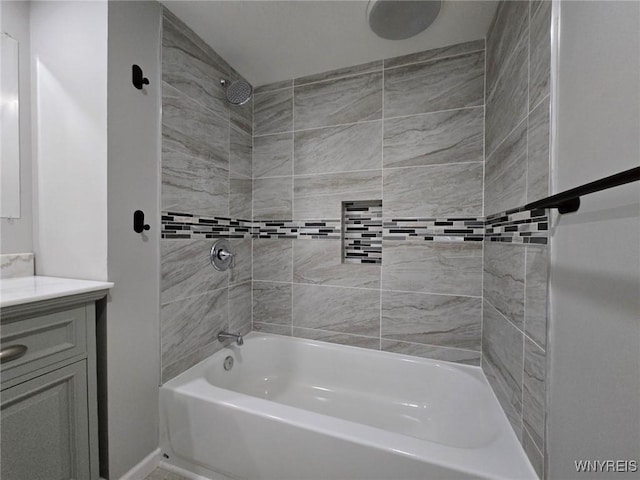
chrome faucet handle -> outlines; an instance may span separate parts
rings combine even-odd
[[[225,271],[230,268],[234,268],[235,264],[235,256],[230,247],[229,242],[225,239],[220,239],[215,242],[210,251],[210,260],[213,267],[219,271]]]
[[[223,248],[222,248],[218,251],[217,255],[220,260],[224,262],[228,260],[230,261],[230,268],[233,268],[235,263],[235,257],[234,253],[228,251]]]

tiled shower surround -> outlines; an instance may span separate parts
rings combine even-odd
[[[218,82],[221,78],[236,79],[241,77],[228,64],[169,11],[164,8],[162,45],[162,193],[163,229],[169,224],[182,227],[171,235],[163,234],[161,241],[161,340],[162,380],[167,380],[212,354],[221,347],[215,336],[222,329],[246,333],[251,330],[251,234],[246,230],[232,239],[237,255],[236,268],[226,272],[216,272],[210,265],[208,255],[217,226],[228,231],[232,218],[251,221],[252,106],[230,107]],[[239,222],[234,222],[238,230],[243,230]],[[178,211],[180,215],[167,215]],[[195,227],[203,219],[207,220]]]
[[[253,246],[253,326],[256,330],[475,364],[480,362],[482,300],[483,161],[485,41],[477,41],[314,75],[257,88],[254,98],[253,222],[282,221],[339,223],[343,215],[343,202],[381,202],[382,209],[376,213],[382,224],[381,263],[351,262],[342,249],[342,243],[351,249],[350,221],[339,239],[255,238]],[[369,235],[379,235],[373,225]]]
[[[549,28],[550,2],[501,2],[486,42],[479,40],[257,87],[249,105],[231,109],[217,80],[240,76],[173,15],[165,13],[163,40],[162,277],[162,357],[164,382],[222,347],[214,336],[223,328],[243,332],[257,330],[482,366],[536,469],[542,474],[544,445],[547,243],[549,220],[546,211],[523,212],[522,205],[548,195]],[[237,258],[235,270],[219,273],[209,266],[208,251],[217,237],[229,237]],[[343,218],[345,207],[369,204],[359,224],[355,211]],[[363,262],[345,253],[369,250],[371,262]]]
[[[500,213],[549,196],[549,97],[551,1],[504,1],[499,4],[496,16],[487,37],[487,62],[485,150],[485,213],[487,217],[487,238],[505,234],[506,226],[500,226]],[[484,311],[482,342],[482,367],[535,468],[540,476],[544,477],[546,372],[547,288],[548,250],[546,244],[533,245],[529,236],[529,243],[513,239],[517,243],[485,242],[483,283]],[[541,210],[537,226],[540,230],[549,228]],[[527,229],[520,224],[517,238],[527,233]],[[517,218],[522,213],[513,213],[512,218]]]

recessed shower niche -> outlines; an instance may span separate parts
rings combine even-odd
[[[342,262],[354,264],[382,264],[382,200],[366,200],[364,201],[348,201],[342,202]]]

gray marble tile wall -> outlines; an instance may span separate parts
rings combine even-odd
[[[490,217],[549,195],[549,94],[551,0],[545,1],[501,1],[487,37],[484,198],[485,216]],[[493,242],[485,241],[483,278],[484,292],[482,347],[482,366],[516,433],[540,477],[544,477],[545,453],[546,367],[548,249],[546,245]]]
[[[340,221],[343,201],[382,201],[382,221],[426,222],[459,217],[468,221],[483,217],[484,101],[485,41],[480,40],[381,61],[377,61],[258,87],[254,99],[253,176],[253,220]],[[381,264],[350,264],[342,262],[341,243],[338,239],[255,238],[253,254],[253,326],[255,330],[478,365],[481,357],[482,279],[483,242],[449,241],[431,242],[417,236],[383,241]]]
[[[163,212],[175,212],[194,216],[231,218],[250,221],[252,217],[253,171],[253,107],[251,102],[244,106],[232,106],[227,102],[219,80],[223,78],[232,80],[242,78],[232,67],[168,10],[164,8],[162,44],[162,176],[161,199]],[[252,240],[250,234],[229,240],[237,255],[236,268],[226,272],[217,272],[210,265],[208,256],[213,240],[203,234],[190,238],[161,238],[161,339],[162,381],[166,381],[197,363],[221,348],[216,335],[222,329],[245,333],[251,331],[251,272]]]

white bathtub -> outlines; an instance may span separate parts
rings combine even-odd
[[[164,385],[160,389],[165,450],[169,462],[200,474],[214,471],[238,479],[462,479],[473,478],[508,479],[532,479],[537,477],[480,369],[468,366],[294,338],[254,333],[246,337],[244,346],[229,346]],[[226,356],[234,357],[234,367],[227,372],[222,366]]]

